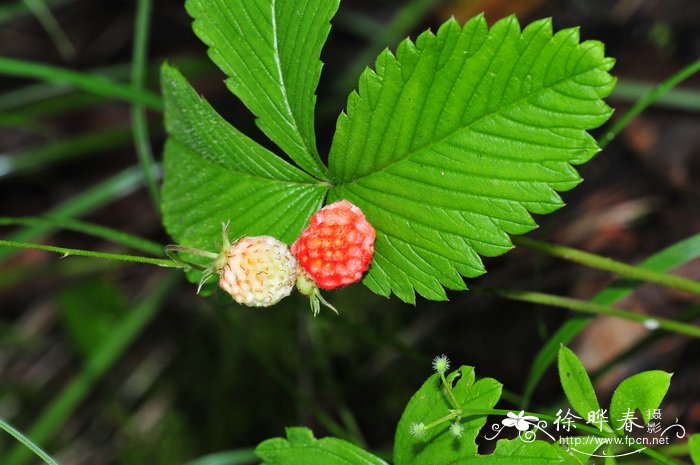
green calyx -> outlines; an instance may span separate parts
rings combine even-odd
[[[174,261],[182,265],[184,270],[187,271],[193,268],[198,268],[202,270],[202,276],[198,284],[197,291],[198,295],[203,287],[212,276],[221,274],[226,262],[226,253],[231,245],[228,235],[229,222],[222,223],[222,246],[220,252],[216,253],[190,247],[170,244],[165,247],[165,254]],[[180,254],[188,254],[206,257],[212,259],[211,264],[206,267],[191,262],[182,257]]]
[[[310,298],[310,305],[314,316],[317,316],[320,312],[321,303],[322,304],[338,314],[340,314],[336,308],[323,298],[317,285],[313,279],[300,266],[296,282],[296,287],[299,292]]]

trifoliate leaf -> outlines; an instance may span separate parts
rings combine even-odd
[[[263,465],[388,465],[384,461],[369,453],[343,440],[332,438],[315,439],[311,431],[305,428],[287,428],[287,439],[281,438],[275,438],[267,440],[258,445],[254,452],[263,460]]]
[[[294,167],[248,138],[222,119],[206,101],[199,97],[179,72],[166,64],[162,71],[162,83],[165,106],[165,122],[169,137],[165,147],[163,198],[162,210],[165,226],[173,238],[181,245],[217,252],[221,244],[222,223],[230,221],[229,236],[232,240],[244,235],[271,235],[290,244],[306,224],[309,216],[321,206],[327,188],[309,175]]]
[[[444,288],[465,289],[462,277],[474,277],[485,272],[479,255],[496,257],[513,247],[508,234],[522,234],[537,226],[530,213],[547,214],[564,205],[556,192],[571,189],[581,180],[573,165],[584,163],[600,149],[586,130],[600,126],[612,112],[601,99],[611,93],[615,80],[608,72],[613,64],[599,41],[580,42],[578,29],[565,29],[553,35],[551,20],[537,21],[521,31],[516,18],[506,18],[489,28],[481,15],[461,27],[455,20],[447,21],[436,34],[425,32],[415,41],[402,41],[395,55],[387,51],[378,56],[374,70],[368,69],[361,76],[358,91],[350,95],[345,113],[340,116],[328,161],[333,185],[329,201],[346,198],[361,207],[378,232],[374,262],[363,283],[381,295],[395,294],[404,301],[414,302],[414,290],[431,299],[446,299]]]
[[[257,117],[257,125],[301,167],[319,178],[326,178],[326,170],[317,152],[314,128],[315,93],[322,67],[320,54],[330,29],[330,20],[338,8],[339,0],[188,0],[185,7],[194,19],[193,30],[209,48],[209,57],[230,77],[226,81],[227,85]]]
[[[433,374],[413,396],[404,410],[396,431],[394,450],[394,465],[438,463],[449,463],[462,457],[475,455],[477,451],[476,437],[486,421],[486,417],[479,417],[461,422],[463,431],[460,437],[455,437],[449,433],[449,422],[417,435],[412,431],[413,425],[421,423],[428,424],[448,414],[451,407],[438,374]],[[501,395],[501,384],[492,379],[488,378],[475,382],[475,373],[473,367],[463,366],[451,375],[450,382],[454,382],[453,392],[461,407],[467,409],[489,409],[494,407]]]
[[[484,465],[538,465],[575,463],[576,458],[557,444],[552,444],[542,441],[525,441],[519,438],[511,440],[498,440],[494,453],[489,455],[478,455],[476,439],[486,422],[486,416],[469,414],[468,411],[482,411],[492,409],[499,400],[502,385],[489,377],[476,381],[473,367],[463,366],[447,377],[447,382],[451,383],[454,396],[460,409],[467,413],[459,422],[462,426],[460,435],[455,436],[450,427],[453,423],[448,421],[429,428],[425,427],[450,414],[455,407],[451,404],[438,374],[433,374],[413,396],[406,407],[397,427],[394,446],[394,465],[420,465],[443,464]],[[418,424],[424,425],[422,429],[416,430]]]

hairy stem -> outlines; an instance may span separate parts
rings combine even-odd
[[[443,385],[448,395],[450,401],[454,409],[460,409],[459,403],[456,398],[454,394],[452,389],[452,385],[447,381],[445,376],[444,371],[440,371],[439,374]]]
[[[659,285],[700,295],[700,282],[674,275],[634,266],[597,255],[565,246],[549,243],[524,237],[513,237],[514,245],[520,246],[591,267],[607,271],[629,278]]]
[[[649,315],[641,314],[623,310],[607,305],[571,298],[536,292],[508,289],[473,287],[472,290],[480,294],[496,296],[518,301],[540,304],[553,307],[557,307],[579,312],[592,314],[605,315],[637,322],[647,325],[654,329],[658,328],[695,337],[700,339],[700,327],[667,319],[659,318]]]
[[[64,258],[73,255],[104,259],[139,263],[155,265],[170,268],[182,268],[183,266],[171,260],[146,257],[131,255],[119,254],[78,249],[67,248],[41,244],[20,242],[4,240],[0,240],[0,246],[41,250],[62,254]]]
[[[158,256],[164,255],[164,248],[161,244],[111,228],[70,218],[52,217],[0,217],[0,226],[12,226],[16,225],[48,227],[49,228],[60,228],[77,232],[104,239],[130,247],[134,249]]]

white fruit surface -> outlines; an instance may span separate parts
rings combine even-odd
[[[267,307],[275,304],[291,293],[297,278],[297,261],[291,253],[287,245],[271,236],[255,236],[241,238],[230,246],[225,252],[225,260],[219,282],[220,287],[232,296],[235,301],[246,306],[257,307]]]

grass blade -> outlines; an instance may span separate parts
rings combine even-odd
[[[19,0],[13,3],[0,6],[0,25],[10,22],[22,17],[30,14],[31,12],[26,4],[21,0]],[[71,3],[76,0],[44,0],[46,5],[49,7],[57,7]]]
[[[38,444],[45,444],[86,396],[94,386],[115,363],[129,346],[152,319],[165,302],[174,286],[180,277],[180,273],[170,273],[154,285],[152,289],[114,329],[109,338],[96,348],[92,355],[87,361],[81,373],[72,380],[44,410],[29,431],[28,435]],[[2,461],[3,465],[23,465],[29,460],[30,456],[25,448],[17,446],[11,450],[6,459]]]
[[[18,217],[0,217],[0,225],[10,226],[12,225],[35,226],[45,226],[54,229],[63,229],[78,232],[107,240],[130,247],[134,249],[158,256],[164,256],[164,246],[155,242],[114,229],[95,224],[67,218]]]
[[[658,318],[651,315],[637,313],[616,308],[612,306],[578,299],[536,292],[511,289],[479,288],[474,288],[475,293],[498,296],[512,300],[539,304],[566,309],[579,312],[600,315],[605,315],[637,322],[644,324],[650,323],[656,328],[700,338],[700,327],[684,323],[674,320]]]
[[[134,88],[129,85],[116,82],[102,76],[74,71],[39,63],[4,57],[0,57],[0,74],[4,75],[41,80],[61,84],[67,84],[95,94],[134,103],[140,104],[159,111],[163,107],[159,96],[146,91]]]
[[[59,84],[51,82],[42,82],[24,86],[20,88],[6,92],[0,96],[0,111],[5,112],[19,109],[28,105],[44,103],[48,99],[64,96],[72,93],[76,90],[74,86],[67,84]],[[203,59],[184,56],[179,58],[173,57],[171,62],[190,76],[201,76],[211,70],[211,65]],[[129,79],[131,71],[131,63],[123,63],[97,68],[86,71],[86,74],[101,76],[112,81],[117,81]],[[152,64],[148,70],[148,82],[157,83],[160,70],[160,64]],[[30,113],[35,116],[39,111],[35,110]],[[97,101],[101,102],[106,97]]]
[[[700,111],[700,92],[696,90],[686,89],[672,89],[666,93],[658,96],[652,105],[676,109],[692,111]],[[627,78],[619,80],[611,96],[611,100],[635,101],[652,91],[658,86],[652,83]]]
[[[674,275],[631,265],[565,246],[544,242],[525,237],[513,237],[513,244],[523,247],[594,268],[612,272],[626,278],[647,282],[700,295],[700,282],[695,281]]]
[[[614,123],[610,129],[603,134],[599,141],[601,149],[607,146],[631,121],[664,94],[694,74],[700,71],[700,59],[699,59],[679,71],[664,81],[638,100],[623,116]]]
[[[39,457],[48,465],[59,465],[56,461],[19,431],[0,418],[0,428],[12,436],[29,450]]]
[[[64,31],[49,9],[44,0],[23,0],[24,3],[41,24],[51,39],[64,60],[72,59],[76,53],[75,49]]]
[[[536,387],[545,372],[555,359],[561,344],[567,344],[586,327],[593,317],[587,316],[577,316],[564,323],[537,354],[529,373],[523,397],[523,408],[527,406]],[[641,263],[638,267],[661,272],[666,272],[700,257],[700,233],[670,246],[653,255]],[[592,302],[602,304],[613,305],[629,295],[639,286],[639,282],[626,280],[618,280],[592,298]]]
[[[128,195],[141,185],[143,181],[143,173],[137,168],[132,166],[92,188],[85,191],[78,195],[47,211],[43,216],[57,218],[69,218],[87,214],[97,209],[107,203],[118,198]],[[48,225],[34,225],[22,229],[6,236],[5,240],[18,241],[31,241],[45,234],[49,234],[55,229]],[[9,248],[0,248],[0,263],[16,253],[17,249]]]
[[[135,147],[141,167],[143,171],[150,196],[155,209],[160,211],[160,192],[157,183],[157,171],[150,140],[145,106],[135,102],[132,108],[132,128]],[[147,52],[150,16],[152,8],[151,0],[138,0],[137,7],[133,45],[131,78],[132,88],[145,91],[147,68]]]

